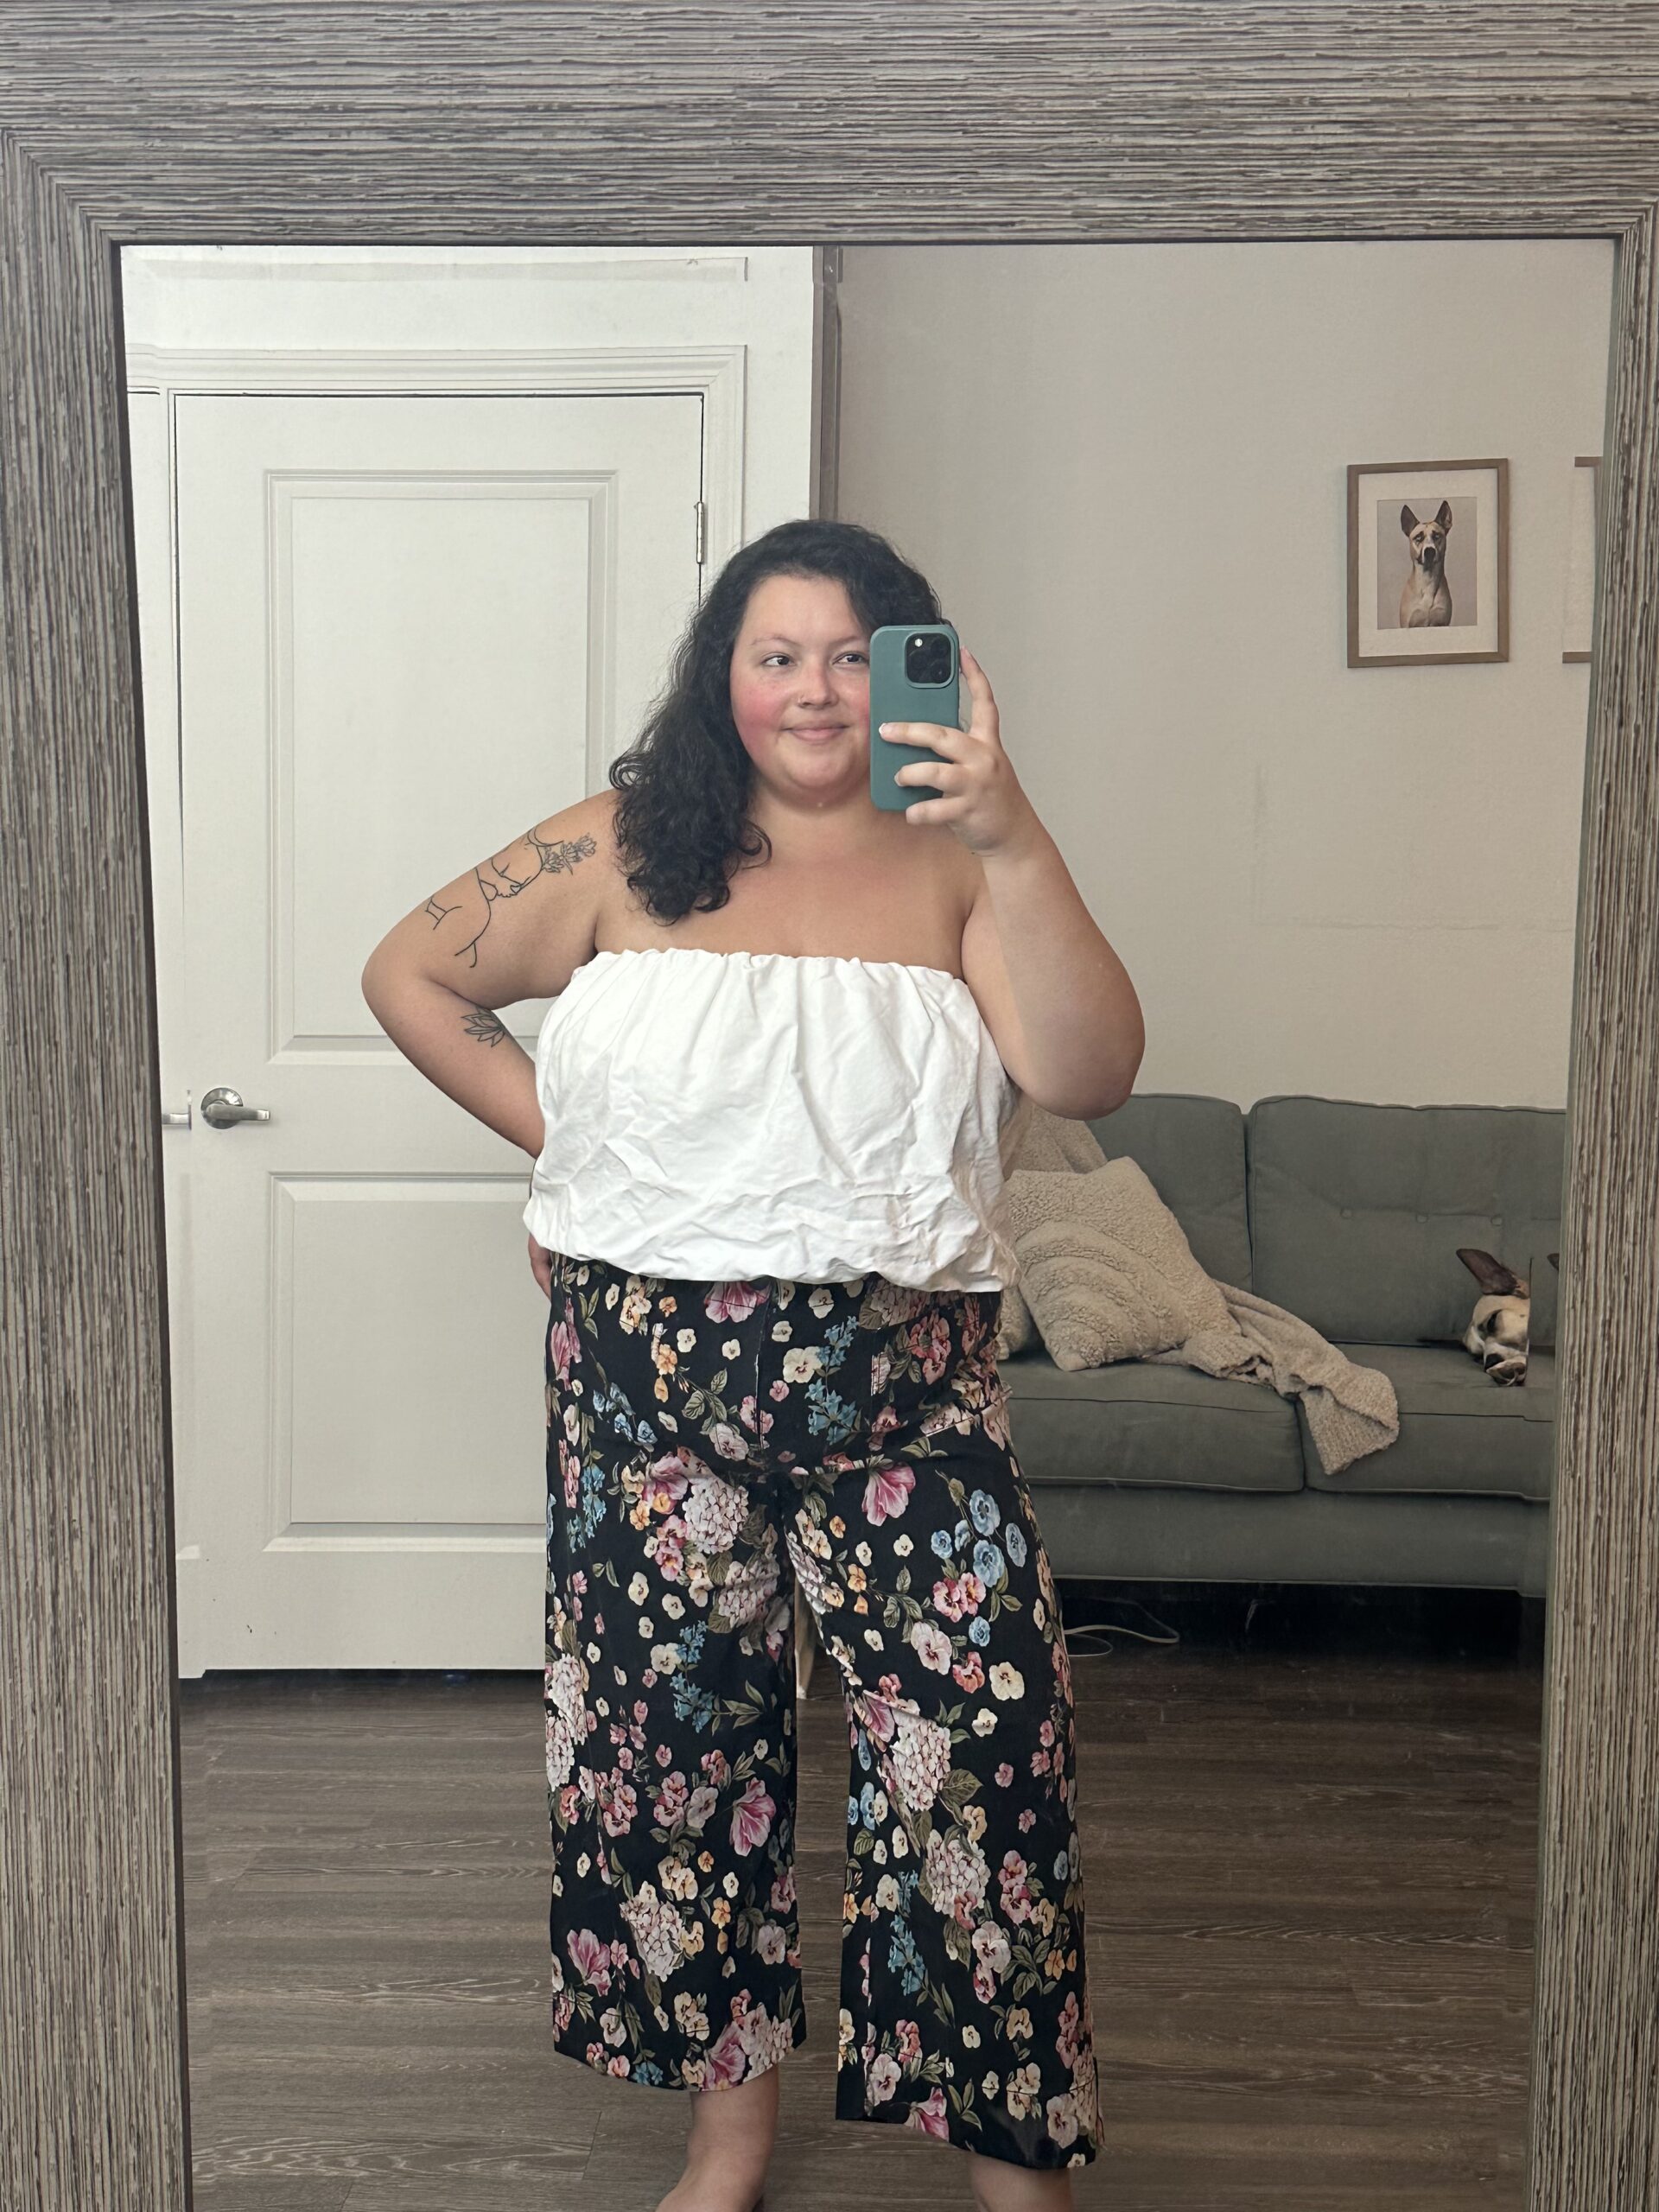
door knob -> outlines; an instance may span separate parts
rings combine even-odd
[[[270,1119],[270,1110],[245,1105],[235,1090],[220,1086],[207,1091],[199,1103],[202,1119],[216,1128],[226,1128],[245,1122],[268,1122]]]

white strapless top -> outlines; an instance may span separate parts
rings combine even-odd
[[[522,1218],[539,1244],[573,1257],[597,1258],[643,1274],[711,1280],[849,1281],[874,1272],[912,1288],[997,1289],[1015,1280],[1013,1253],[990,1220],[1004,1178],[1003,1138],[1020,1100],[966,982],[939,969],[849,957],[666,947],[600,951],[582,965],[547,1011],[537,1037],[535,1067],[546,1134]]]

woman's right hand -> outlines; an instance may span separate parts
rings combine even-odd
[[[531,1271],[544,1296],[551,1301],[551,1272],[554,1253],[540,1245],[532,1232],[528,1238]]]

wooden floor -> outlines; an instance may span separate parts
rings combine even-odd
[[[1072,2177],[1079,2212],[1507,2212],[1523,2204],[1541,1677],[1538,1610],[1506,1594],[1064,1583],[1077,1694],[1088,1957],[1107,2140],[1100,2159]],[[181,1685],[194,2203],[219,2212],[650,2212],[681,2171],[685,2096],[603,2076],[550,2050],[547,2025],[548,1840],[539,1675],[213,1675]],[[848,1740],[834,1664],[821,1656],[800,1713],[799,1881],[809,2040],[786,2064],[767,2212],[825,2212],[863,2200],[914,2212],[967,2207],[966,2160],[950,2145],[832,2117]],[[1103,1619],[1133,1633],[1085,1634]]]

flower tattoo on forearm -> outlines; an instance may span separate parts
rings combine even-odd
[[[467,1034],[492,1046],[507,1038],[511,1033],[492,1008],[473,1005],[461,1024]]]

